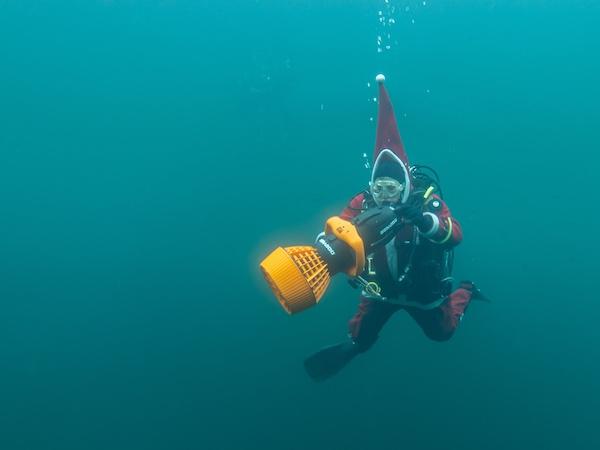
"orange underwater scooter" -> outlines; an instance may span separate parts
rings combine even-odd
[[[348,222],[335,215],[326,222],[325,235],[318,239],[314,247],[306,246],[278,247],[261,262],[260,267],[264,276],[282,307],[291,315],[317,304],[321,299],[334,275],[341,272],[345,272],[370,293],[375,295],[379,294],[379,287],[374,283],[369,283],[358,275],[364,270],[365,257],[375,249],[388,243],[403,224],[401,216],[402,207],[383,206],[366,210]]]

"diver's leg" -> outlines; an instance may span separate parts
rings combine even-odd
[[[460,287],[450,294],[440,306],[431,310],[423,310],[411,307],[405,308],[408,312],[419,325],[427,336],[431,339],[437,341],[445,341],[451,338],[461,321],[473,296],[473,284],[462,283]]]
[[[355,314],[349,321],[349,336],[357,347],[359,353],[367,351],[375,343],[378,338],[380,331],[391,316],[395,312],[400,308],[396,305],[380,301],[370,300],[363,297]]]
[[[381,302],[367,300],[363,298],[356,313],[349,323],[350,335],[351,340],[327,347],[308,357],[304,362],[305,369],[311,378],[316,381],[322,381],[336,374],[351,360],[358,354],[366,351],[374,344],[377,339],[379,332],[389,318],[399,307]]]

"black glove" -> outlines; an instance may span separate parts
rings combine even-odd
[[[423,215],[422,209],[422,205],[415,203],[409,203],[398,208],[398,213],[405,221],[413,224],[418,227],[421,232],[426,231],[430,229],[433,224],[431,217]]]

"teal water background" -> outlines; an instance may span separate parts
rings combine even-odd
[[[379,1],[133,1],[18,1],[0,0],[0,449],[414,449],[590,449],[600,445],[597,427],[600,404],[597,189],[600,114],[598,4],[591,1]],[[453,340],[443,344],[428,341],[407,315],[397,314],[385,328],[377,345],[329,383],[313,384],[302,371],[302,358],[321,347],[345,339],[346,322],[356,308],[356,293],[339,277],[318,307],[291,318],[280,310],[258,272],[258,263],[274,246],[310,243],[327,217],[336,213],[369,180],[361,154],[373,151],[375,76],[384,73],[411,161],[434,165],[440,173],[449,205],[464,227],[465,240],[457,250],[456,277],[475,279],[494,303],[472,305]],[[377,53],[378,13],[396,7],[388,50]]]

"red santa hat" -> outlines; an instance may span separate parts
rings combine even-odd
[[[397,179],[405,185],[402,202],[406,201],[410,192],[411,184],[409,168],[409,162],[399,133],[395,116],[390,99],[384,84],[385,76],[379,73],[376,78],[379,89],[378,116],[375,147],[373,157],[373,168],[371,181],[378,177],[387,176]]]

